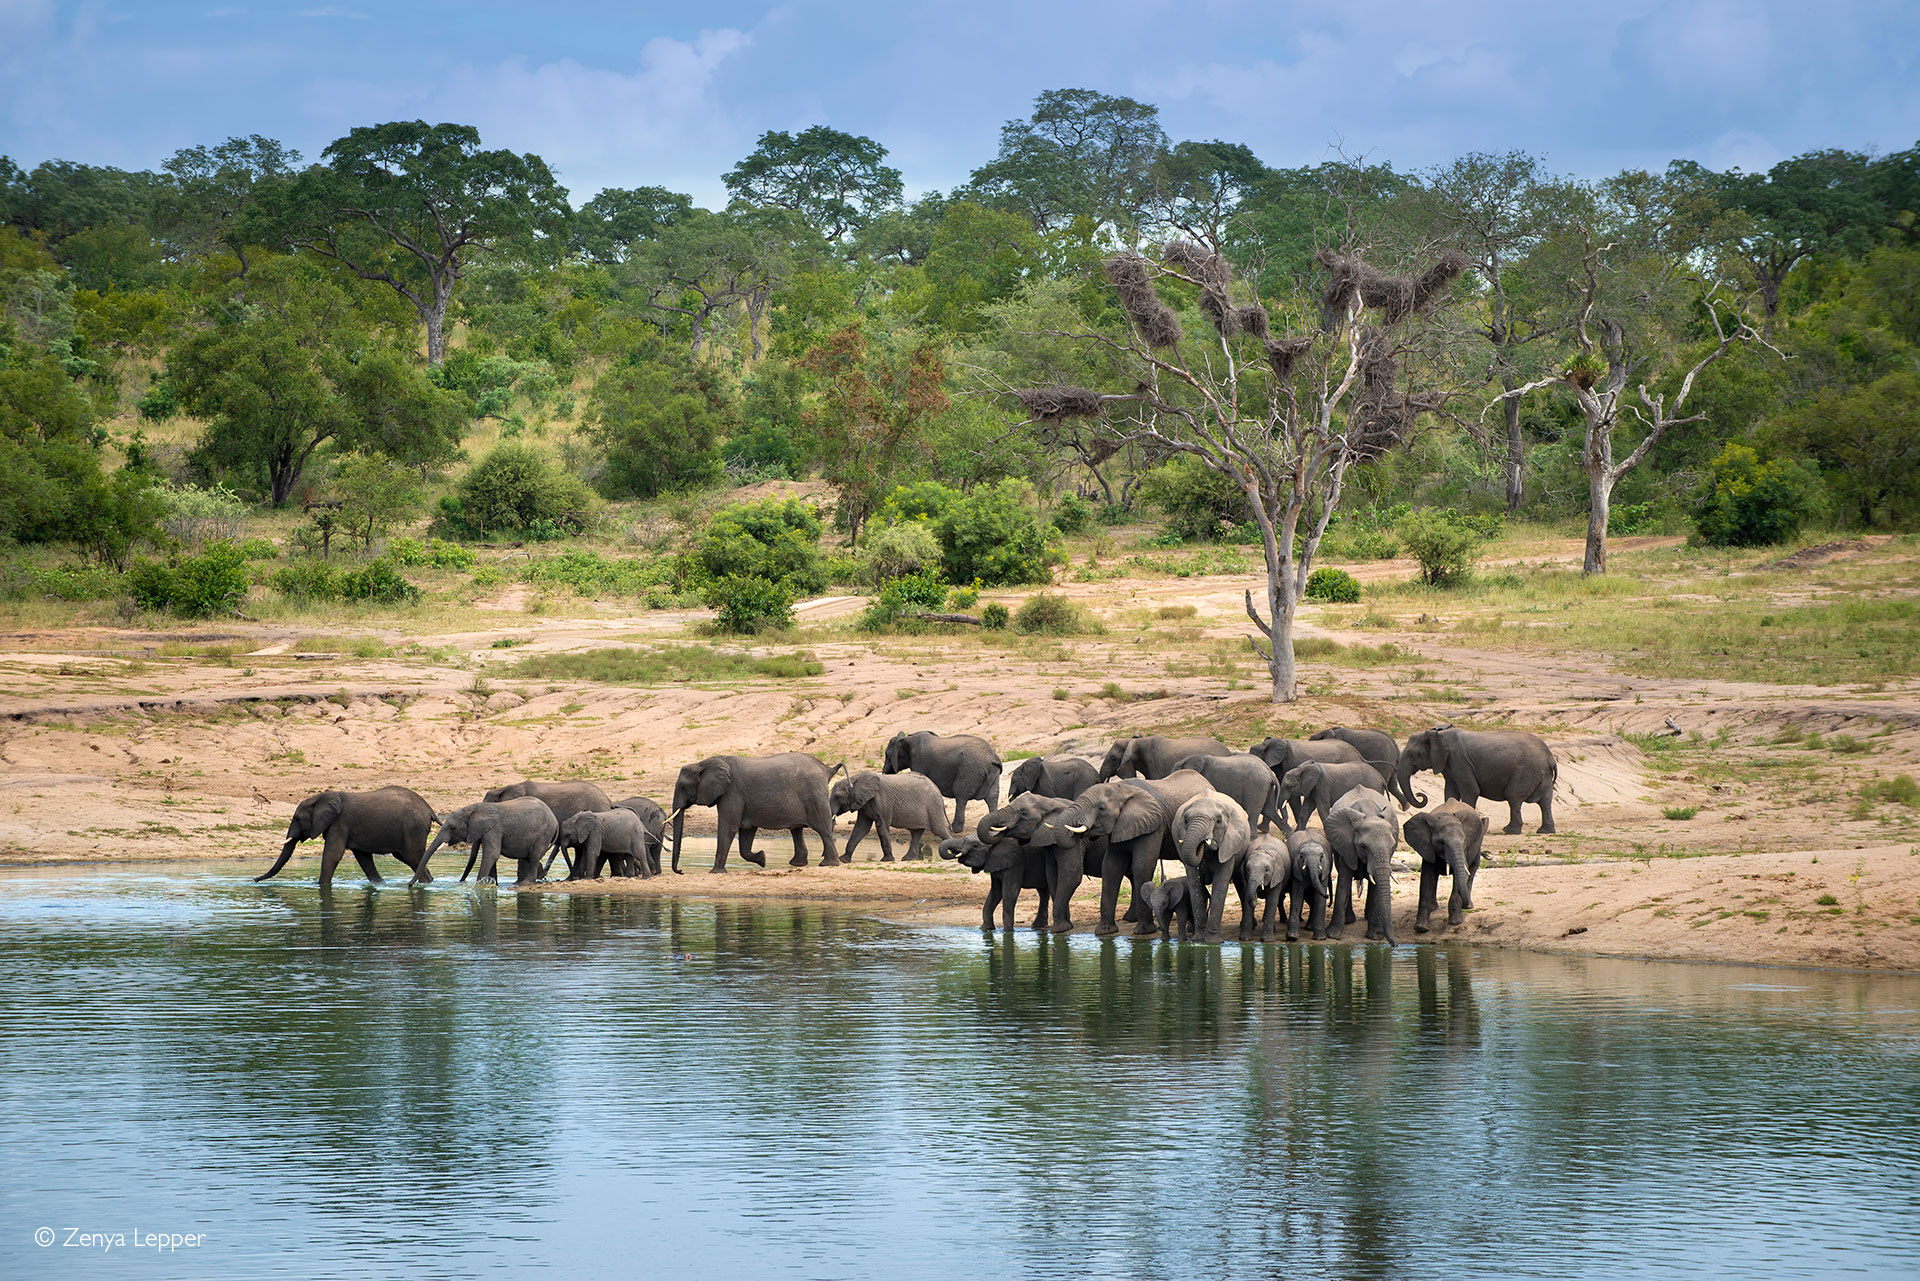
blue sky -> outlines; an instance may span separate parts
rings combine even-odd
[[[938,0],[700,4],[346,0],[80,0],[0,0],[0,150],[28,167],[51,156],[135,168],[154,166],[177,148],[257,131],[313,156],[353,125],[414,118],[475,123],[488,144],[542,154],[580,202],[603,186],[666,185],[714,205],[725,199],[719,177],[766,131],[824,123],[881,140],[914,191],[952,186],[994,153],[1000,123],[1026,115],[1036,92],[1083,86],[1156,103],[1171,137],[1241,140],[1272,165],[1315,163],[1336,148],[1415,170],[1470,150],[1530,149],[1559,171],[1593,177],[1686,155],[1712,166],[1757,168],[1819,146],[1900,150],[1920,140],[1920,4],[1912,1],[1616,0],[1600,5],[1400,0],[1332,5],[1283,0],[1069,3]]]

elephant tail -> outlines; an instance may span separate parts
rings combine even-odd
[[[828,779],[830,783],[836,774],[847,774],[848,772],[846,764],[844,760],[833,765],[829,770]]]

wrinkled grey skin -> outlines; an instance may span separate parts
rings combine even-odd
[[[496,866],[501,857],[516,862],[516,885],[535,884],[544,857],[553,846],[560,826],[548,805],[534,797],[521,797],[502,802],[478,802],[440,816],[441,829],[426,853],[430,856],[442,844],[470,846],[471,853],[461,881],[479,864],[478,883],[496,882]]]
[[[1426,769],[1441,774],[1445,781],[1445,798],[1476,806],[1481,797],[1509,803],[1511,817],[1505,834],[1522,832],[1522,804],[1538,805],[1541,818],[1539,834],[1554,834],[1552,803],[1558,764],[1546,742],[1534,734],[1517,731],[1466,731],[1445,725],[1412,734],[1397,760],[1396,773],[1402,789],[1409,789],[1413,773]]]
[[[672,870],[678,875],[686,808],[693,805],[715,807],[719,821],[713,874],[724,873],[730,847],[738,836],[742,860],[764,867],[766,858],[752,848],[760,828],[789,831],[795,851],[789,866],[806,866],[809,861],[802,833],[810,828],[821,838],[824,854],[822,866],[839,866],[828,787],[834,775],[844,769],[844,764],[829,766],[809,753],[783,753],[762,757],[714,756],[680,767],[672,797]]]
[[[558,821],[563,822],[575,813],[584,811],[599,812],[614,808],[603,790],[591,782],[523,780],[488,790],[482,798],[487,802],[499,802],[531,796],[545,802]],[[569,879],[575,879],[580,874],[577,864],[570,872]]]
[[[973,799],[983,801],[989,810],[999,806],[1001,762],[997,751],[985,739],[972,735],[941,735],[927,730],[913,733],[895,733],[885,749],[882,773],[890,775],[912,770],[932,780],[943,796],[955,800],[951,829],[957,832],[963,828],[966,808]]]
[[[1482,842],[1490,822],[1474,808],[1460,801],[1446,801],[1434,810],[1409,816],[1402,829],[1406,843],[1422,857],[1420,891],[1415,927],[1417,933],[1429,933],[1432,914],[1437,908],[1437,882],[1443,870],[1452,878],[1448,907],[1448,926],[1463,924],[1465,910],[1472,909],[1471,888],[1482,858]]]
[[[1253,836],[1244,811],[1231,797],[1209,790],[1186,801],[1176,812],[1170,826],[1175,848],[1195,885],[1206,914],[1203,941],[1218,944],[1223,938],[1222,924],[1227,890],[1232,886],[1240,891],[1243,938],[1249,933],[1253,906],[1240,871]]]
[[[383,883],[373,856],[383,854],[395,857],[414,872],[409,884],[432,882],[426,859],[428,835],[436,818],[431,805],[410,788],[391,786],[368,792],[322,791],[300,802],[289,824],[281,851],[271,868],[255,881],[271,879],[285,867],[299,843],[319,836],[324,838],[319,884],[328,887],[341,858],[351,853],[370,883]]]
[[[1382,791],[1358,786],[1341,797],[1327,812],[1326,840],[1333,853],[1338,881],[1330,935],[1339,938],[1345,925],[1353,921],[1352,886],[1356,877],[1367,884],[1367,938],[1397,943],[1392,930],[1391,903],[1391,857],[1399,842],[1399,828],[1390,802]]]
[[[1028,794],[984,817],[975,833],[943,840],[939,848],[942,858],[956,858],[972,871],[990,876],[989,892],[983,907],[983,930],[993,930],[996,907],[1002,914],[1002,929],[1014,929],[1019,895],[1023,889],[1035,890],[1039,896],[1038,908],[1030,926],[1035,929],[1046,928],[1050,914],[1051,890],[1047,850],[1034,846],[1026,839],[1049,817],[1067,804],[1064,799],[1033,796]]]
[[[1019,761],[1008,777],[1007,799],[1011,800],[1027,793],[1070,800],[1074,799],[1099,780],[1098,767],[1084,758],[1062,754],[1041,757],[1032,757]]]
[[[1390,735],[1378,730],[1342,727],[1331,727],[1312,734],[1308,741],[1344,741],[1359,751],[1365,761],[1378,771],[1390,794],[1402,808],[1417,809],[1429,803],[1426,795],[1402,788],[1396,773],[1400,746]]]
[[[659,875],[662,870],[662,855],[665,842],[666,813],[663,807],[651,799],[643,796],[633,796],[615,802],[615,807],[633,812],[640,818],[649,840],[648,856],[652,875]]]
[[[1129,880],[1136,903],[1160,860],[1179,857],[1169,830],[1175,811],[1194,796],[1212,789],[1203,777],[1191,771],[1178,771],[1161,780],[1112,780],[1094,785],[1052,819],[1049,825],[1064,829],[1057,839],[1080,838],[1095,848],[1105,842],[1100,865],[1102,885],[1100,920],[1095,932],[1103,936],[1119,933],[1115,917],[1121,880]],[[1135,933],[1148,936],[1154,932],[1149,923],[1139,922]]]
[[[1191,770],[1204,776],[1214,789],[1231,797],[1240,804],[1251,824],[1257,824],[1259,832],[1266,832],[1277,822],[1283,833],[1288,830],[1282,809],[1279,781],[1263,760],[1246,753],[1235,753],[1227,756],[1194,755],[1184,758],[1176,763],[1176,769]]]
[[[1260,903],[1259,938],[1261,942],[1272,942],[1276,920],[1283,914],[1281,901],[1291,882],[1291,857],[1287,844],[1279,837],[1263,834],[1252,839],[1238,875],[1243,905],[1250,901]],[[1253,915],[1243,907],[1240,935],[1242,942],[1254,937]],[[1289,927],[1289,940],[1296,935]]]
[[[1329,905],[1332,898],[1333,854],[1322,832],[1301,828],[1288,836],[1287,841],[1291,864],[1287,893],[1289,899],[1287,941],[1297,940],[1302,917],[1303,901],[1307,910],[1307,921],[1313,940],[1327,939]]]
[[[1100,875],[1105,845],[1062,830],[1053,820],[1070,807],[1070,800],[1027,792],[985,815],[976,827],[976,837],[987,843],[1016,842],[1040,858],[1053,915],[1050,924],[1037,916],[1034,925],[1061,934],[1073,929],[1069,902],[1086,875]]]
[[[1286,803],[1291,806],[1296,818],[1295,827],[1304,827],[1306,812],[1317,814],[1324,829],[1328,811],[1337,799],[1358,786],[1387,794],[1387,786],[1371,766],[1363,762],[1327,764],[1316,761],[1304,761],[1286,773],[1280,782]]]
[[[1098,781],[1139,777],[1151,780],[1164,778],[1177,770],[1179,762],[1193,755],[1229,756],[1235,751],[1217,739],[1199,737],[1175,739],[1154,735],[1116,740],[1107,751],[1099,770]]]
[[[885,775],[871,771],[862,771],[834,783],[829,793],[833,816],[851,812],[857,815],[845,845],[844,858],[851,863],[856,849],[869,830],[877,830],[883,862],[895,862],[890,831],[897,827],[909,832],[910,841],[906,859],[913,860],[928,857],[923,838],[930,832],[941,842],[952,836],[945,814],[945,799],[932,781],[916,773]]]
[[[1192,882],[1188,876],[1183,875],[1161,882],[1151,882],[1142,889],[1140,900],[1146,917],[1163,939],[1174,937],[1172,929],[1177,918],[1179,927],[1178,938],[1184,941],[1192,938],[1194,934],[1195,911],[1191,892]]]
[[[613,875],[646,879],[658,873],[649,858],[650,842],[644,823],[638,814],[623,808],[615,807],[605,811],[578,811],[560,823],[553,852],[567,855],[571,859],[572,873],[568,879],[598,879],[605,864],[613,863]]]

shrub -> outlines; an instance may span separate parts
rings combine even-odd
[[[370,562],[361,568],[342,575],[339,581],[340,599],[379,604],[417,603],[423,596],[422,591],[403,577],[391,560],[381,558]]]
[[[738,633],[750,633],[792,626],[795,594],[788,581],[774,581],[760,576],[735,574],[712,580],[702,593],[703,603],[716,611],[716,623],[721,630]]]
[[[1891,803],[1920,808],[1920,786],[1911,775],[1903,774],[1890,779],[1877,780],[1861,785],[1862,800],[1867,803]]]
[[[434,568],[462,571],[471,570],[476,562],[476,554],[469,548],[437,538],[431,539],[424,543],[408,537],[399,537],[390,542],[387,553],[397,564],[408,567],[430,566]]]
[[[1307,599],[1339,603],[1358,603],[1361,595],[1359,583],[1346,570],[1324,567],[1313,571],[1306,584],[1305,595]]]
[[[1698,541],[1713,546],[1766,546],[1791,540],[1820,509],[1820,481],[1813,469],[1798,461],[1779,459],[1763,463],[1754,449],[1730,441],[1709,465],[1707,479],[1695,500],[1692,515]]]
[[[955,588],[951,594],[949,603],[954,609],[963,610],[972,608],[978,601],[982,585],[977,579],[967,585]]]
[[[223,485],[205,488],[164,484],[156,487],[155,494],[162,506],[160,526],[167,536],[183,547],[196,549],[210,541],[238,542],[249,510],[248,505]]]
[[[424,506],[425,494],[418,470],[379,454],[354,454],[341,460],[329,488],[340,497],[341,504],[336,513],[340,530],[360,542],[363,549],[370,550],[377,539],[396,527],[416,521]]]
[[[917,521],[932,525],[938,522],[952,503],[961,497],[958,491],[936,481],[924,481],[896,487],[883,502],[875,514],[877,521],[888,524]]]
[[[1456,523],[1484,540],[1496,540],[1503,534],[1506,522],[1506,513],[1498,512],[1466,513],[1455,511],[1450,511],[1446,514]]]
[[[237,549],[245,560],[268,560],[277,559],[279,555],[279,548],[268,538],[255,537],[246,539],[237,544]]]
[[[1411,513],[1401,521],[1397,531],[1408,551],[1420,562],[1420,580],[1432,586],[1444,587],[1456,585],[1468,578],[1477,559],[1481,537],[1445,512],[1425,510]]]
[[[19,600],[52,598],[70,601],[99,600],[116,596],[123,588],[123,575],[104,566],[70,566],[39,568],[14,562],[0,562],[0,599]]]
[[[274,570],[270,582],[275,591],[291,600],[302,602],[333,600],[340,596],[339,573],[333,565],[323,560],[297,559]]]
[[[818,547],[822,524],[811,507],[795,497],[733,506],[719,513],[707,527],[695,551],[695,561],[708,579],[751,578],[790,585],[790,598],[824,589],[828,582]]]
[[[1629,536],[1651,532],[1659,525],[1659,517],[1655,514],[1653,501],[1639,504],[1614,504],[1609,507],[1607,531],[1610,536]]]
[[[946,597],[946,588],[930,569],[893,579],[882,587],[876,600],[863,614],[859,624],[863,629],[871,630],[894,622],[904,614],[939,610]]]
[[[575,549],[529,562],[521,575],[525,582],[547,586],[563,586],[584,597],[598,597],[612,595],[652,595],[652,589],[666,585],[671,577],[671,561],[633,558],[607,558],[592,550]]]
[[[1399,555],[1401,548],[1399,542],[1388,532],[1373,528],[1358,527],[1330,529],[1322,543],[1322,549],[1325,554],[1353,560],[1377,560],[1390,559]]]
[[[178,556],[164,564],[148,561],[138,561],[126,575],[126,585],[135,602],[145,608],[164,611],[190,618],[233,615],[246,597],[250,585],[243,556],[231,543],[209,543],[205,552],[195,556]]]
[[[985,585],[1010,585],[1043,582],[1049,577],[1046,539],[1026,502],[1027,488],[1018,481],[1004,480],[994,486],[982,486],[950,503],[934,527],[942,548],[942,567],[947,581],[962,582],[978,579]]]
[[[907,521],[902,523],[870,527],[866,536],[864,552],[864,571],[867,581],[880,584],[938,566],[942,555],[941,545],[931,530],[920,521]]]
[[[988,605],[982,610],[982,626],[989,630],[1003,630],[1008,626],[1010,615],[1005,605],[997,602]]]
[[[607,463],[603,485],[608,494],[651,498],[663,492],[693,489],[718,479],[722,471],[719,437],[731,424],[733,408],[721,382],[708,370],[679,357],[646,358],[637,354],[607,370],[594,385],[585,417],[586,432],[603,447]]]
[[[1066,598],[1049,593],[1042,593],[1029,598],[1013,616],[1014,630],[1023,634],[1063,635],[1094,634],[1104,631],[1103,627],[1086,611]]]
[[[1195,459],[1182,454],[1162,464],[1143,476],[1138,490],[1142,500],[1166,514],[1168,530],[1187,540],[1215,540],[1225,531],[1252,520],[1253,514],[1243,491],[1232,480]]]
[[[558,470],[542,455],[526,445],[510,442],[498,445],[464,474],[452,493],[441,500],[438,523],[456,535],[477,539],[497,535],[524,536],[539,523],[549,529],[577,533],[586,527],[594,501],[585,484],[574,475]]]
[[[1057,505],[1052,522],[1062,534],[1073,534],[1085,528],[1093,521],[1094,513],[1090,503],[1077,495],[1070,494],[1063,497]]]

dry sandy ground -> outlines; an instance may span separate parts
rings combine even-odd
[[[524,614],[525,595],[503,594],[477,630],[420,637],[372,625],[354,633],[435,647],[435,654],[361,659],[311,651],[313,628],[240,625],[196,637],[240,646],[228,663],[158,657],[159,644],[196,638],[89,627],[0,636],[0,864],[272,857],[292,804],[319,788],[409,784],[439,807],[467,802],[492,783],[525,776],[591,776],[616,797],[641,792],[665,800],[678,764],[711,753],[807,750],[854,767],[876,766],[887,737],[902,727],[984,734],[1003,750],[1101,752],[1114,735],[1136,732],[1212,733],[1236,744],[1331,724],[1511,724],[1544,734],[1561,760],[1557,834],[1495,834],[1466,932],[1490,943],[1610,954],[1920,971],[1920,834],[1901,806],[1857,816],[1849,805],[1860,780],[1920,771],[1920,687],[1862,690],[1623,675],[1604,656],[1473,650],[1446,634],[1338,633],[1307,612],[1301,634],[1405,646],[1450,685],[1446,701],[1426,702],[1405,669],[1302,666],[1303,700],[1276,708],[1264,699],[1242,646],[1237,685],[1193,650],[1208,643],[1225,652],[1243,632],[1240,576],[1066,585],[1110,620],[1109,634],[1062,643],[929,637],[871,640],[832,630],[804,640],[828,670],[816,679],[647,689],[511,678],[506,671],[526,655],[688,639],[689,615],[600,609],[577,618]],[[976,923],[984,884],[953,869],[778,869],[589,888],[593,891],[826,898],[898,918]],[[1794,792],[1775,787],[1766,745],[1786,728],[1873,737],[1871,756],[1821,759],[1814,780]],[[1727,744],[1698,770],[1664,771],[1622,733],[1659,733],[1668,719]],[[802,625],[846,617],[859,600],[831,597],[802,606]],[[1408,941],[1416,879],[1406,874],[1396,893]],[[1165,696],[1130,702],[1096,696],[1106,683]],[[1191,621],[1139,623],[1167,605],[1194,607]],[[1690,823],[1663,819],[1663,806],[1700,806]],[[1363,566],[1363,577],[1406,576],[1409,565]],[[689,830],[711,832],[711,811],[693,811]],[[1183,629],[1179,655],[1160,642],[1166,628]]]

